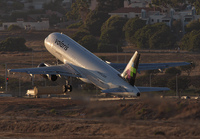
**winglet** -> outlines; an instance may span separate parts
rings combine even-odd
[[[125,69],[121,75],[123,78],[127,80],[127,82],[129,82],[133,87],[135,83],[135,80],[136,76],[139,63],[140,55],[137,51],[136,51],[127,65]]]

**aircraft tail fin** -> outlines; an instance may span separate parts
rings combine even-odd
[[[135,80],[136,76],[139,63],[140,58],[140,54],[136,51],[127,65],[125,69],[122,73],[121,75],[125,80],[126,78],[127,82],[133,86],[134,86],[135,82]]]

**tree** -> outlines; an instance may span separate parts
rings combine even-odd
[[[185,34],[183,38],[181,39],[180,48],[191,51],[200,51],[200,30],[198,31],[194,30],[189,33]]]
[[[78,28],[82,26],[83,26],[83,22],[81,21],[70,25],[67,27],[68,29],[73,28]]]
[[[117,46],[113,44],[107,44],[106,42],[102,41],[98,44],[98,52],[117,52],[118,46]]]
[[[101,28],[101,32],[100,41],[108,44],[116,44],[116,45],[121,43],[121,42],[124,37],[124,31],[123,33],[122,29],[127,20],[128,19],[117,16],[114,16],[112,17],[111,17],[103,24]]]
[[[120,33],[115,30],[117,29],[111,28],[110,28],[106,30],[101,33],[100,42],[98,46],[98,50],[101,52],[115,52],[119,51],[118,52],[122,50],[121,48],[122,44],[120,44],[120,40],[121,34],[118,34]]]
[[[187,3],[186,2],[186,0],[152,0],[152,4],[154,4],[156,6],[163,6],[170,5],[172,7],[178,7],[180,3],[183,4]]]
[[[190,85],[194,86],[196,88],[200,88],[199,83],[200,85],[200,76],[199,75],[197,76],[191,76],[190,79],[191,77],[190,81]]]
[[[14,2],[12,5],[13,9],[16,10],[22,10],[24,8],[24,4],[20,2]]]
[[[27,16],[28,14],[24,12],[12,12],[10,19],[10,21],[16,21],[18,17],[19,18],[22,18],[26,20],[27,18]]]
[[[124,27],[125,35],[126,40],[131,43],[133,44],[135,43],[135,39],[134,35],[136,32],[138,30],[142,28],[146,25],[146,21],[142,20],[137,17],[136,18],[132,18],[128,20]]]
[[[100,11],[104,11],[108,13],[119,8],[123,7],[124,5],[124,0],[97,0],[98,4],[96,10]]]
[[[180,75],[181,74],[181,70],[178,69],[174,67],[166,69],[165,74],[175,76],[176,75]]]
[[[175,19],[172,23],[172,27],[173,33],[174,31],[177,35],[182,29],[182,24],[180,19],[176,20]]]
[[[25,45],[26,40],[23,38],[18,37],[14,38],[9,37],[9,38],[6,39],[0,42],[0,51],[28,51],[31,49],[26,47],[28,46]]]
[[[159,75],[157,76],[152,76],[152,77],[151,81],[152,79],[151,84],[152,86],[161,87],[166,86],[167,82],[167,78],[169,78],[164,75],[162,76],[163,75]]]
[[[200,1],[199,0],[195,0],[194,4],[196,9],[197,14],[200,14]]]
[[[89,35],[91,34],[86,30],[81,30],[77,31],[77,32],[73,34],[72,39],[78,42],[79,41],[84,37],[84,36]]]
[[[190,33],[186,33],[183,37],[180,42],[179,47],[184,50],[189,50],[190,37]]]
[[[113,16],[111,17],[103,24],[101,28],[101,32],[104,32],[102,31],[106,30],[110,28],[114,28],[115,29],[121,34],[123,33],[123,28],[125,24],[127,21],[127,19],[122,17],[117,16]]]
[[[192,31],[195,30],[197,31],[200,30],[200,22],[197,20],[193,20],[195,21],[192,21],[188,24],[186,25],[186,29],[185,29],[187,33]]]
[[[119,39],[120,39],[120,35],[122,35],[113,28],[107,28],[109,29],[105,30],[101,33],[100,40],[101,41],[103,41],[107,43],[108,44],[117,44]]]
[[[188,0],[188,3],[193,4],[194,4],[196,0]]]
[[[189,65],[181,66],[179,67],[181,71],[183,71],[187,73],[188,75],[189,76],[191,72],[196,66],[196,65],[197,64],[193,63]]]
[[[45,3],[43,6],[44,9],[47,10],[57,11],[63,14],[65,14],[66,10],[60,5],[62,5],[62,1],[64,0],[54,0],[56,1],[52,1],[49,3]]]
[[[195,52],[196,51],[200,51],[200,30],[198,31],[192,31],[189,40],[190,38],[189,50]]]
[[[156,49],[168,49],[174,47],[175,42],[175,38],[173,34],[172,34],[170,29],[166,24],[162,23],[155,23],[157,24],[149,25],[148,25],[140,29],[134,34],[135,44],[140,48],[144,48],[149,49],[147,48]],[[133,37],[132,38],[133,40]]]
[[[178,89],[180,90],[184,90],[188,88],[190,83],[190,81],[188,77],[184,76],[178,76],[177,81],[178,79],[177,83],[178,81]],[[168,82],[167,85],[167,87],[168,87],[173,90],[175,91],[176,89],[176,77],[171,78]]]
[[[71,5],[71,9],[68,13],[67,11],[66,17],[67,15],[68,20],[78,20],[82,19],[84,22],[87,15],[89,12],[89,1],[85,0],[76,0],[76,2],[75,2]]]
[[[180,19],[176,20],[174,20],[172,24],[172,27],[171,28],[173,32],[176,37],[177,41],[180,41],[183,36],[182,28],[183,28],[182,24]]]
[[[153,32],[152,32],[153,30],[151,25],[146,25],[146,26],[141,29],[140,29],[134,34],[135,42],[136,46],[140,48],[144,48],[148,49],[149,47],[149,37],[152,36]]]
[[[163,24],[162,28],[156,32],[150,37],[149,42],[149,47],[152,49],[166,49],[173,48],[176,40],[173,38],[175,38],[174,34],[172,34],[170,29],[167,25]]]
[[[109,17],[108,13],[101,11],[93,10],[95,11],[91,11],[87,16],[85,23],[86,28],[88,29],[91,34],[95,36],[99,36],[101,32],[100,29],[101,31],[101,27],[102,25]]]
[[[11,25],[8,27],[8,31],[15,31],[22,30],[22,28],[17,25]]]
[[[79,41],[77,42],[80,44],[90,51],[92,52],[96,52],[97,50],[97,41],[95,37],[91,35],[87,35],[85,36]]]
[[[60,17],[59,17],[55,14],[53,14],[47,18],[49,18],[49,24],[52,26],[60,22]]]

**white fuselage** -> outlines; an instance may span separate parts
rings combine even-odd
[[[58,59],[64,63],[64,64],[68,64],[73,67],[76,71],[80,73],[82,77],[80,79],[87,82],[90,82],[102,89],[120,88],[121,87],[127,90],[128,91],[123,93],[125,94],[136,95],[139,91],[136,86],[132,86],[121,77],[119,72],[106,63],[102,60],[93,54],[76,42],[69,37],[63,34],[59,33],[52,33],[45,39],[44,43],[47,50]]]

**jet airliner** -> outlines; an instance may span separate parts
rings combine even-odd
[[[59,60],[63,62],[63,64],[57,65],[50,65],[46,63],[42,63],[38,65],[39,66],[35,68],[13,69],[9,69],[9,72],[25,72],[31,75],[40,74],[49,79],[55,81],[59,76],[70,77],[74,77],[79,79],[87,83],[91,83],[100,88],[103,93],[107,93],[116,95],[129,96],[140,96],[140,92],[159,91],[171,90],[166,87],[139,87],[135,86],[135,80],[137,72],[144,70],[149,70],[158,69],[162,70],[166,68],[177,66],[181,66],[191,64],[186,62],[168,63],[139,64],[140,54],[136,51],[133,55],[128,64],[107,63],[99,58],[79,44],[68,36],[61,33],[54,32],[47,36],[44,41],[44,45],[49,52]],[[72,91],[72,86],[67,84],[64,89],[64,92],[68,91]],[[120,69],[123,72],[119,72]]]

